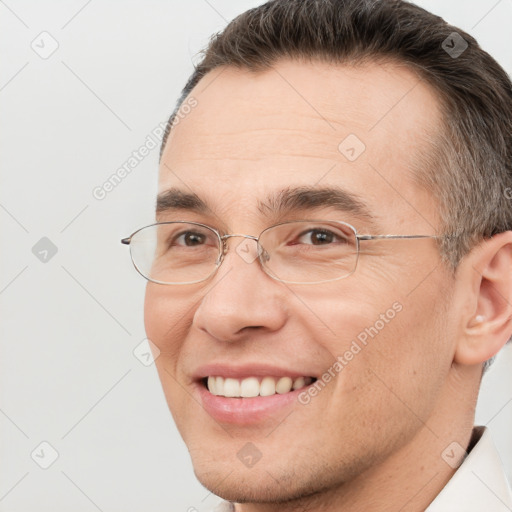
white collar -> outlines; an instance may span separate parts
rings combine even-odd
[[[474,435],[478,441],[447,484],[433,502],[427,508],[425,512],[481,512],[485,510],[496,512],[512,512],[512,493],[499,456],[492,440],[490,431],[485,427],[474,427]]]

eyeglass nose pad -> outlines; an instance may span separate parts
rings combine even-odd
[[[258,257],[264,261],[264,262],[268,262],[270,258],[270,256],[268,252],[259,244],[258,245]]]

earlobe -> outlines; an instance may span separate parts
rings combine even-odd
[[[512,333],[512,231],[506,231],[482,242],[469,253],[460,264],[460,271],[457,276],[467,294],[468,305],[465,309],[467,316],[462,319],[462,332],[457,343],[453,362],[465,365],[474,365],[482,363],[494,356],[505,345]]]

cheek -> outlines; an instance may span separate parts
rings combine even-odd
[[[397,417],[404,416],[413,424],[417,423],[417,417],[426,420],[432,411],[438,398],[452,362],[452,354],[450,340],[446,338],[444,326],[446,317],[443,297],[430,295],[425,291],[418,291],[418,296],[403,297],[400,301],[401,310],[368,344],[366,350],[362,352],[360,372],[365,372],[362,386],[369,403],[373,403],[376,408],[375,413],[388,418],[392,424]]]
[[[163,286],[152,283],[148,283],[146,290],[144,306],[144,317],[146,336],[158,347],[160,353],[155,362],[167,404],[178,428],[183,435],[181,426],[187,417],[187,404],[190,409],[190,397],[183,387],[179,373],[179,362],[182,355],[183,343],[189,328],[189,323],[187,319],[187,310],[191,311],[191,306],[185,298],[176,297],[177,291],[171,292]]]
[[[155,363],[166,399],[173,415],[182,408],[181,403],[185,400],[180,385],[176,382],[182,380],[180,373],[180,363],[183,353],[183,346],[192,320],[190,316],[192,309],[189,299],[176,297],[176,291],[171,292],[164,286],[152,283],[148,283],[146,290],[144,306],[144,321],[147,338],[158,347],[159,355],[156,359]]]
[[[178,354],[190,323],[188,318],[192,305],[190,297],[181,297],[179,291],[173,290],[171,291],[164,286],[153,283],[147,283],[144,305],[144,323],[147,336],[152,342],[156,344],[161,352],[161,356],[165,358],[171,357],[175,359]]]
[[[366,409],[368,416],[374,419],[403,414],[405,407],[402,402],[416,405],[418,414],[428,415],[433,406],[451,365],[453,345],[447,335],[447,306],[450,292],[443,287],[444,276],[439,272],[418,286],[410,279],[394,284],[374,280],[371,286],[347,286],[336,300],[319,299],[322,320],[332,333],[322,341],[334,359],[342,357],[336,369],[339,378],[334,378],[333,411],[346,409],[342,403],[354,400],[355,410]]]

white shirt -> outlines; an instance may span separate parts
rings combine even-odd
[[[431,504],[427,508],[425,512],[512,512],[512,493],[500,459],[491,437],[490,431],[485,427],[475,427],[474,434],[479,437],[478,441],[445,487]]]
[[[485,427],[474,427],[474,435],[478,440],[455,473],[441,492],[427,508],[424,512],[512,512],[512,492],[501,461],[491,437],[490,431]],[[234,505],[227,502],[222,502],[215,508],[214,512],[235,512]]]

